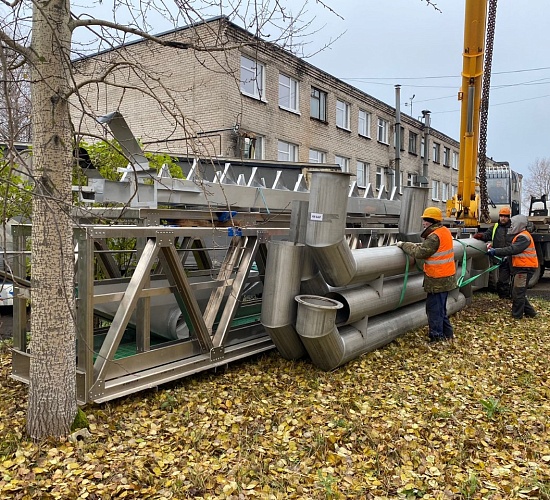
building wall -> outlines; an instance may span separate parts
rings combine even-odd
[[[228,159],[243,157],[241,145],[245,137],[263,139],[263,159],[278,160],[278,140],[298,145],[298,162],[308,162],[310,148],[325,152],[325,163],[336,163],[336,156],[349,158],[349,171],[356,173],[358,160],[369,164],[368,179],[376,195],[376,170],[381,169],[386,190],[391,188],[391,174],[395,161],[394,134],[395,108],[351,86],[275,45],[256,39],[249,33],[219,17],[207,23],[161,35],[164,40],[187,41],[203,47],[224,45],[227,49],[212,52],[158,46],[148,42],[131,43],[76,63],[79,81],[96,76],[114,63],[128,62],[113,71],[110,77],[117,87],[107,87],[103,84],[86,85],[84,95],[90,115],[84,119],[85,129],[100,131],[91,120],[94,116],[117,110],[123,114],[135,135],[150,149],[181,155],[211,155]],[[456,191],[458,163],[452,165],[453,155],[458,155],[459,143],[431,127],[428,152],[428,188],[433,189],[433,181],[437,182],[438,193],[433,196],[435,205],[444,207],[444,199]],[[402,184],[407,185],[408,173],[417,177],[423,172],[423,161],[420,154],[420,141],[424,131],[424,123],[401,113],[401,125],[404,129],[400,166],[403,176]],[[263,64],[265,71],[265,89],[260,99],[241,93],[241,55]],[[299,89],[299,108],[296,113],[279,106],[279,74],[298,80]],[[327,121],[323,122],[310,117],[310,95],[312,86],[327,93]],[[350,131],[336,126],[336,103],[338,99],[351,105]],[[358,118],[360,108],[370,113],[370,138],[358,134]],[[377,122],[380,117],[388,122],[388,144],[377,140]],[[417,154],[409,153],[409,137],[412,132],[418,135]],[[440,160],[434,163],[433,142],[440,146]],[[450,152],[447,164],[443,161],[444,147]],[[153,75],[146,78],[143,68]],[[447,185],[448,196],[441,190]]]

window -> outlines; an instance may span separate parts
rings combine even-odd
[[[358,117],[358,135],[370,138],[371,114],[366,111],[360,109]]]
[[[446,147],[444,147],[443,158],[443,165],[449,167],[450,165],[450,159],[451,161],[450,152],[451,154],[450,148]]]
[[[388,186],[388,190],[391,194],[391,192],[395,186],[395,169],[393,168],[389,168],[387,172],[387,181],[389,185]]]
[[[439,200],[439,181],[432,180],[432,200]]]
[[[326,163],[326,153],[318,150],[313,149],[309,149],[309,162],[312,163]]]
[[[441,200],[443,201],[447,201],[449,198],[449,184],[447,183],[442,183],[441,188]]]
[[[423,136],[421,139],[420,152],[421,159],[422,158],[424,158],[425,154],[425,139]]]
[[[260,63],[241,55],[241,64],[240,87],[242,93],[258,99],[264,99],[265,77],[265,67]]]
[[[456,185],[452,185],[451,188],[451,197],[455,197],[457,194],[457,192],[458,190]]]
[[[433,162],[438,163],[440,163],[440,144],[435,142],[433,144]]]
[[[349,172],[350,163],[350,159],[342,156],[335,155],[335,163],[339,165],[340,165],[342,171],[345,172]]]
[[[412,173],[408,173],[407,176],[407,186],[413,186],[415,185],[416,175]]]
[[[452,153],[452,168],[456,170],[458,170],[459,160],[459,156],[458,152],[454,151]]]
[[[378,190],[383,186],[385,185],[384,167],[380,166],[376,166],[376,173],[375,186],[376,190]]]
[[[310,109],[310,116],[321,121],[326,122],[327,120],[327,93],[314,87],[311,88]]]
[[[378,118],[378,122],[377,137],[378,141],[384,143],[384,144],[388,144],[388,135],[389,123],[386,119]]]
[[[404,139],[405,131],[404,127],[400,127],[399,130],[400,130],[399,143],[399,147],[401,151],[404,151]],[[396,132],[394,135],[394,140],[395,148],[397,148],[397,141],[398,137]]]
[[[264,153],[264,138],[260,136],[242,136],[239,138],[240,146],[240,153],[242,158],[247,159],[263,159]]]
[[[409,131],[409,153],[417,155],[418,134],[417,134],[413,132]]]
[[[299,82],[292,78],[282,74],[279,74],[279,106],[284,109],[295,112],[299,112]]]
[[[366,187],[369,181],[369,170],[370,166],[369,163],[361,161],[357,161],[357,185],[361,187]]]
[[[337,100],[336,105],[336,123],[337,127],[347,130],[350,130],[350,108],[351,108],[350,104],[343,101]]]
[[[291,161],[295,162],[298,161],[298,145],[283,141],[279,140],[278,143],[278,161]]]

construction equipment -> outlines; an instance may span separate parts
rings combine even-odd
[[[466,0],[465,9],[464,42],[462,84],[459,96],[461,103],[460,142],[458,184],[457,194],[447,202],[447,216],[455,218],[467,227],[477,227],[480,221],[489,223],[488,201],[485,164],[486,154],[486,136],[489,101],[489,91],[497,0]],[[479,177],[480,195],[476,194],[478,165],[479,157]]]

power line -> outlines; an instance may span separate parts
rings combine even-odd
[[[360,77],[350,78],[342,77],[339,79],[352,81],[355,80],[362,80],[366,79],[371,80],[417,80],[432,79],[455,78],[459,78],[461,75],[453,74],[455,75],[439,76],[408,77]],[[539,71],[550,70],[550,67],[538,67],[540,68],[535,68],[515,70],[506,71],[498,72],[492,72],[492,75],[498,75],[519,73]]]

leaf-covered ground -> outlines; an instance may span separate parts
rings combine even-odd
[[[106,404],[86,407],[91,435],[86,441],[33,444],[23,435],[27,388],[9,378],[11,356],[5,344],[1,353],[2,397],[0,401],[0,498],[141,498],[267,499],[406,498],[550,498],[550,384],[549,380],[550,302],[534,299],[540,317],[515,322],[509,315],[509,304],[490,294],[476,294],[473,304],[452,318],[457,338],[453,344],[426,344],[426,329],[415,330],[383,349],[364,356],[331,373],[322,372],[306,361],[286,362],[275,351],[257,359],[231,365],[224,372],[202,374],[169,386]]]

